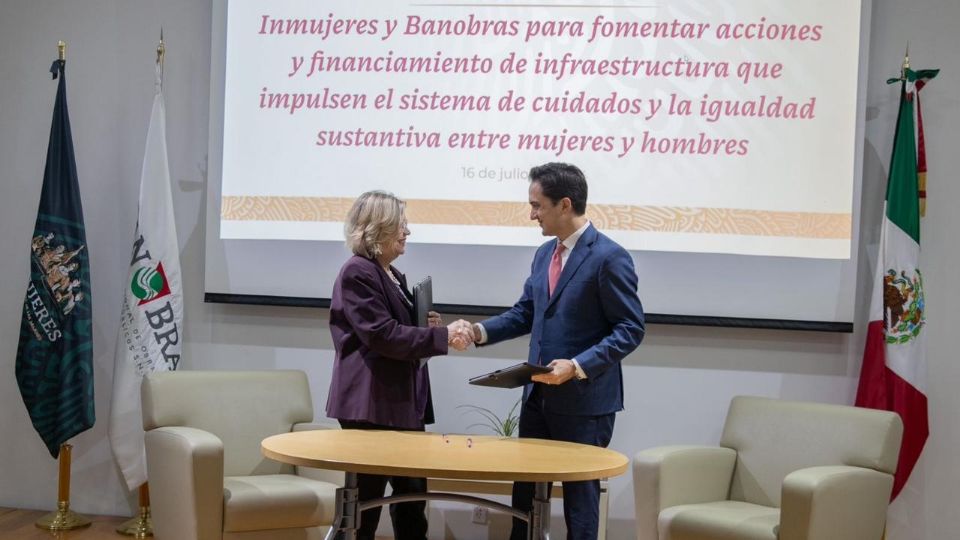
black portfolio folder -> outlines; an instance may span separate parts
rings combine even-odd
[[[414,306],[414,319],[417,326],[424,327],[428,327],[428,314],[432,309],[432,280],[431,276],[427,276],[416,284],[413,288]]]
[[[432,279],[430,275],[415,284],[413,288],[413,296],[414,322],[418,327],[428,327],[428,313],[433,309],[432,294]],[[429,357],[420,359],[419,363],[421,367],[429,360]]]
[[[509,367],[472,378],[469,380],[469,384],[483,386],[507,388],[514,388],[522,386],[531,382],[531,375],[551,372],[552,368],[526,363],[521,363]]]

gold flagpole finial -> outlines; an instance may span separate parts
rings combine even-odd
[[[156,61],[158,64],[162,64],[165,52],[165,47],[163,39],[163,31],[161,27],[160,39],[156,51],[157,54]]]
[[[905,54],[901,70],[901,79],[906,81],[906,71],[910,68],[909,59],[909,42],[907,42]]]
[[[156,51],[156,62],[160,69],[160,83],[162,87],[163,76],[163,72],[165,52],[165,45],[163,39],[163,31],[161,26],[160,39]]]
[[[65,59],[65,53],[66,45],[64,41],[60,40],[59,42],[58,40],[58,58],[61,62],[66,60]]]

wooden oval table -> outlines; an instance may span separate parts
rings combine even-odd
[[[283,463],[345,472],[345,485],[337,491],[336,519],[326,539],[332,539],[337,531],[343,531],[346,539],[355,540],[361,511],[388,504],[416,500],[447,500],[479,505],[501,511],[528,522],[529,539],[549,539],[549,499],[551,482],[595,480],[617,476],[626,471],[629,462],[626,456],[612,450],[581,444],[537,439],[395,431],[353,430],[319,430],[279,434],[262,440],[262,453],[266,457]],[[357,473],[398,476],[533,482],[536,486],[533,507],[529,514],[499,503],[476,497],[448,493],[432,492],[385,497],[359,502],[357,496]]]

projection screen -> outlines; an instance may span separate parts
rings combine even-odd
[[[758,2],[754,0],[627,2],[483,2],[423,3],[281,0],[218,0],[214,6],[206,272],[206,290],[211,298],[322,304],[348,251],[344,248],[342,221],[355,196],[370,189],[387,189],[405,200],[412,231],[406,254],[394,263],[412,279],[433,275],[435,301],[461,311],[510,306],[518,297],[535,248],[546,240],[529,217],[527,173],[532,166],[552,161],[573,162],[585,172],[589,184],[588,217],[596,227],[632,252],[646,311],[663,315],[848,323],[853,320],[865,87],[868,5],[858,1]]]

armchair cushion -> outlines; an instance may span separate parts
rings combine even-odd
[[[270,529],[315,527],[332,523],[335,513],[334,495],[337,485],[291,475],[265,475],[228,477],[224,479],[224,508],[223,531],[234,532]]]
[[[671,507],[661,512],[658,521],[659,531],[668,531],[668,537],[661,534],[661,538],[676,540],[777,540],[780,515],[779,509],[735,501],[720,501],[717,502],[683,505]]]

